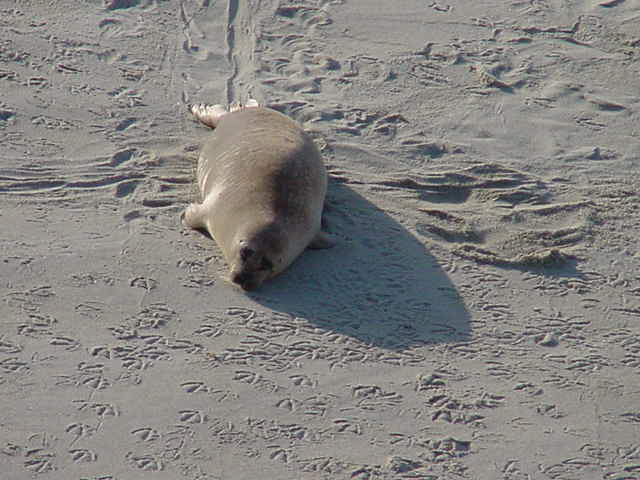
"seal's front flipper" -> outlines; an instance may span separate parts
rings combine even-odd
[[[205,219],[203,211],[203,207],[201,204],[193,203],[188,206],[186,210],[182,213],[181,218],[183,224],[193,229],[206,229]]]
[[[316,249],[325,249],[333,247],[335,245],[335,241],[328,236],[325,232],[320,231],[309,244],[307,248]]]

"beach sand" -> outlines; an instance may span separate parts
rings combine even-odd
[[[640,130],[640,6],[637,1],[359,0],[121,0],[4,2],[0,2],[0,458],[2,479],[350,479],[640,480]],[[297,119],[319,144],[331,175],[326,215],[336,248],[305,252],[289,270],[250,295],[226,282],[227,268],[214,241],[181,225],[179,215],[198,195],[194,173],[199,149],[209,131],[192,120],[185,106],[191,102],[228,103],[252,97]]]

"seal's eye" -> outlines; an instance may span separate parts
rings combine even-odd
[[[273,263],[265,257],[263,257],[261,265],[261,270],[272,270],[273,268]]]

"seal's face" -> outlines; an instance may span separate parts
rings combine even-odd
[[[256,232],[241,239],[236,243],[237,249],[230,260],[232,266],[230,278],[232,282],[247,290],[253,290],[258,287],[267,279],[283,270],[284,266],[283,252],[285,248],[285,241],[281,231],[270,224],[268,227],[262,228]]]
[[[273,274],[274,268],[274,264],[263,251],[257,251],[247,246],[243,246],[239,249],[238,256],[238,261],[235,262],[231,272],[231,281],[248,291],[257,288],[265,280]]]

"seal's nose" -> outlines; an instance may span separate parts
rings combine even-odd
[[[254,255],[255,251],[248,247],[244,246],[240,249],[240,256],[242,260],[243,261],[247,261],[250,257]]]
[[[231,281],[247,291],[255,289],[257,285],[250,274],[244,272],[240,272],[232,275],[231,277]]]
[[[241,285],[247,281],[248,280],[248,276],[245,272],[240,272],[238,273],[233,274],[231,279],[233,283],[235,283],[239,285]]]

